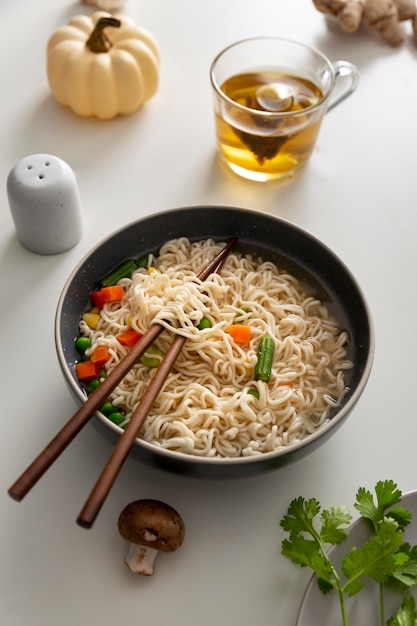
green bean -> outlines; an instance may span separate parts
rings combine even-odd
[[[260,339],[257,357],[257,362],[255,368],[255,379],[265,382],[269,382],[271,377],[273,360],[275,348],[274,340],[270,336],[265,336]]]
[[[248,389],[247,393],[250,395],[252,395],[257,399],[261,398],[260,397],[259,391],[256,389],[250,388],[252,389]]]
[[[136,260],[136,264],[137,268],[146,268],[148,265],[148,259],[149,259],[148,255],[146,255]]]
[[[137,265],[136,261],[132,259],[128,259],[120,264],[113,270],[105,276],[99,281],[101,287],[106,287],[115,285],[123,278],[130,277],[135,270],[137,269]]]

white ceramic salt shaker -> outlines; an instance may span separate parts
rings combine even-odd
[[[15,225],[18,239],[24,247],[33,252],[40,254],[49,255],[61,253],[71,248],[80,240],[82,232],[81,219],[81,206],[79,192],[75,174],[68,164],[58,157],[47,154],[34,154],[24,158],[17,163],[10,172],[7,179],[7,190],[10,209]]]

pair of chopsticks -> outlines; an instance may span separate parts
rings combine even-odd
[[[107,399],[113,390],[161,333],[164,327],[155,322],[97,389],[92,392],[86,401],[74,414],[64,426],[8,490],[9,496],[20,502],[75,437],[93,414]],[[176,335],[139,404],[115,446],[110,457],[77,519],[77,523],[84,528],[91,528],[116,478],[134,443],[144,419],[150,410],[186,340],[183,335]],[[199,274],[198,278],[203,281],[212,273],[218,272],[238,238],[234,237]]]

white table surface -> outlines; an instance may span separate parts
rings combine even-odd
[[[278,524],[294,496],[316,497],[326,506],[341,503],[352,506],[358,486],[372,488],[379,479],[393,478],[404,492],[416,489],[416,411],[413,399],[417,376],[416,341],[417,199],[417,48],[411,43],[411,25],[405,24],[406,42],[394,50],[366,31],[349,37],[318,13],[310,0],[209,0],[128,0],[123,10],[156,35],[162,54],[161,81],[157,95],[137,114],[103,123],[79,118],[52,100],[45,76],[45,46],[50,35],[73,15],[93,10],[70,0],[1,0],[1,73],[0,226],[2,395],[0,558],[0,622],[6,626],[108,626],[125,623],[147,626],[292,626],[310,573],[295,567],[279,553],[283,534]],[[74,265],[98,241],[131,220],[170,208],[198,204],[219,204],[251,207],[288,219],[322,239],[348,264],[363,288],[373,314],[376,334],[375,363],[366,391],[348,421],[325,446],[302,461],[262,477],[235,481],[199,481],[158,471],[129,458],[92,529],[81,529],[74,521],[110,453],[110,444],[89,424],[20,504],[6,494],[10,485],[74,411],[75,406],[62,378],[55,353],[53,329],[55,309],[62,287]],[[361,77],[357,92],[326,117],[311,163],[295,182],[283,186],[248,183],[225,171],[216,160],[208,68],[219,49],[238,39],[257,35],[273,35],[296,39],[320,48],[333,60],[344,58],[357,64]],[[39,256],[26,251],[17,241],[6,194],[6,177],[15,163],[26,155],[44,152],[63,158],[76,172],[83,205],[83,236],[76,248],[57,256]],[[134,577],[123,563],[126,545],[117,533],[116,520],[125,503],[143,497],[162,499],[178,509],[187,524],[185,543],[176,553],[158,556],[154,577]]]

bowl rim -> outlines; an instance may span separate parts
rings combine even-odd
[[[169,461],[173,461],[186,464],[192,463],[201,466],[212,465],[218,467],[225,466],[229,467],[256,464],[262,461],[267,463],[309,447],[333,431],[341,424],[356,404],[368,383],[373,364],[375,349],[375,334],[373,318],[367,300],[361,287],[356,278],[342,259],[324,242],[304,228],[285,218],[256,209],[231,205],[213,204],[187,205],[158,211],[127,223],[102,238],[82,256],[67,278],[61,291],[56,309],[54,325],[55,345],[59,364],[67,382],[81,403],[86,401],[86,396],[69,370],[61,339],[61,322],[66,293],[74,278],[91,256],[105,244],[125,231],[152,219],[156,219],[190,210],[198,210],[223,209],[249,215],[260,215],[274,222],[280,223],[314,242],[333,258],[350,279],[361,299],[366,315],[369,333],[369,347],[360,380],[348,399],[332,418],[302,440],[272,451],[247,456],[231,457],[214,457],[193,455],[165,448],[155,443],[137,437],[134,444],[145,449],[152,454],[157,454]],[[95,416],[119,437],[124,431],[97,410],[91,417]]]

